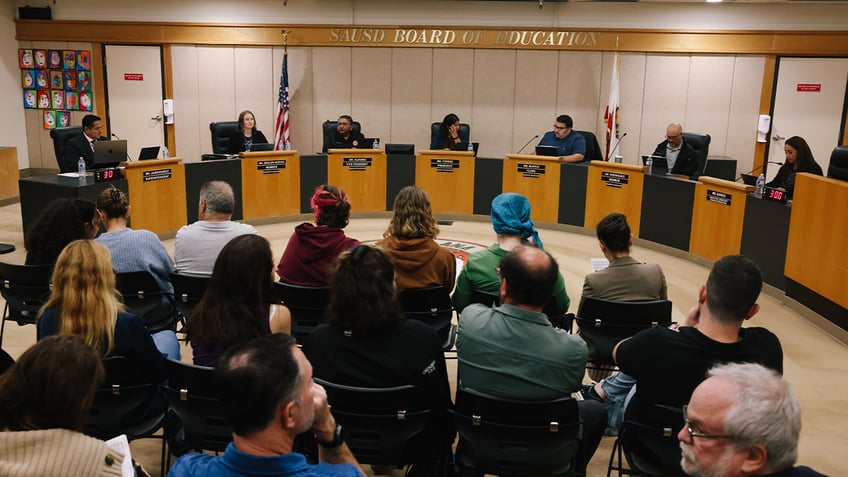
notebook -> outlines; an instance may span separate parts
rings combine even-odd
[[[141,148],[138,158],[139,161],[146,160],[156,159],[158,157],[160,146],[152,146],[150,147],[145,147]]]

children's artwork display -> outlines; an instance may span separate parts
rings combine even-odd
[[[23,105],[24,109],[42,109],[42,122],[44,130],[71,126],[71,111],[93,111],[93,98],[91,76],[91,52],[87,50],[59,50],[39,48],[25,48],[18,51],[19,65],[21,72],[21,81]]]

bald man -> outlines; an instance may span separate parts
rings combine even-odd
[[[672,123],[667,126],[665,140],[658,145],[652,155],[660,157],[665,157],[668,163],[668,170],[670,174],[683,175],[694,177],[698,170],[698,163],[695,152],[693,147],[685,142],[683,135],[683,127],[678,123]]]

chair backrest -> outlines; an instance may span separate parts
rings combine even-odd
[[[841,145],[834,148],[831,155],[826,177],[848,181],[848,146],[844,145]]]
[[[635,334],[641,330],[655,326],[667,326],[671,325],[672,305],[671,301],[665,300],[634,302],[628,302],[608,300],[592,297],[582,297],[576,318],[578,323],[580,336],[586,341],[589,351],[589,359],[595,364],[614,364],[612,357],[612,350],[616,343]]]
[[[337,130],[338,120],[326,120],[322,125],[322,135],[323,139],[322,152],[326,153],[329,148],[333,148],[334,146],[332,133]],[[361,124],[357,121],[353,121],[352,126],[352,133],[355,134],[361,133]]]
[[[329,302],[329,287],[312,287],[300,286],[276,281],[275,288],[278,296],[291,312],[291,333],[299,344],[303,345],[316,327],[325,322],[325,311]]]
[[[584,157],[584,161],[600,160],[601,161],[605,159],[601,149],[596,136],[593,132],[585,131],[574,131],[584,136],[586,147],[586,154]]]
[[[443,348],[450,349],[452,345],[454,330],[452,322],[454,310],[449,291],[445,286],[436,286],[427,288],[405,289],[400,292],[399,299],[405,318],[417,320],[425,323],[435,330],[442,340]]]
[[[619,443],[622,447],[629,464],[636,474],[640,475],[661,477],[670,476],[685,476],[680,466],[681,454],[677,435],[684,423],[681,409],[663,405],[654,405],[647,414],[637,421],[626,416],[619,437]]]
[[[173,286],[174,294],[174,303],[177,310],[187,321],[189,319],[194,308],[202,298],[206,290],[210,277],[208,276],[202,276],[186,275],[173,272],[170,275],[170,280]]]
[[[552,325],[558,328],[564,329],[570,332],[572,328],[573,314],[567,314],[563,315],[557,308],[556,301],[553,297],[546,303],[541,311],[546,314]],[[498,295],[480,290],[473,290],[470,299],[470,303],[481,303],[490,306],[500,306],[500,300]]]
[[[711,137],[709,134],[697,133],[683,133],[683,135],[685,142],[692,146],[695,151],[695,156],[698,163],[698,167],[696,171],[696,176],[703,174],[706,166],[706,159],[709,154],[709,146],[711,141]]]
[[[431,148],[438,144],[439,140],[440,127],[442,123],[440,122],[435,122],[431,124],[431,142],[430,140]],[[461,139],[462,143],[467,144],[470,139],[470,126],[464,123],[460,123],[458,134],[459,138]],[[435,147],[435,149],[440,149],[439,147]]]
[[[209,125],[211,134],[212,150],[213,154],[225,154],[229,153],[228,143],[229,137],[238,127],[238,121],[222,121],[220,122],[213,122]]]
[[[457,389],[455,410],[451,410],[459,436],[456,455],[457,461],[462,467],[475,469],[481,473],[501,475],[531,475],[535,476],[570,475],[575,472],[580,420],[576,401],[568,397],[552,401],[526,402],[500,399],[470,390]]]
[[[70,138],[77,136],[83,133],[83,126],[71,126],[73,127],[59,128],[50,130],[50,136],[53,141],[54,152],[60,172],[76,172],[76,170],[63,170],[63,164],[61,159],[63,155],[65,144]]]
[[[39,310],[49,297],[51,277],[54,265],[17,265],[0,262],[0,294],[6,302],[3,315],[0,321],[0,344],[1,344],[6,321],[15,321],[20,325],[35,324]]]
[[[401,465],[428,460],[432,457],[441,457],[443,452],[447,452],[449,445],[447,433],[442,431],[439,436],[439,427],[433,425],[448,410],[433,410],[424,401],[425,393],[414,386],[408,385],[386,388],[367,388],[341,385],[322,380],[316,377],[315,381],[326,389],[332,412],[337,422],[342,425],[346,442],[359,462],[369,464],[380,464]]]
[[[186,447],[196,451],[209,450],[219,452],[224,451],[227,445],[232,439],[232,429],[227,421],[225,407],[221,402],[214,378],[214,368],[197,366],[168,359],[166,363],[168,378],[164,387],[170,408],[182,420]]]
[[[5,350],[0,349],[0,376],[13,365],[15,361]]]
[[[106,440],[121,434],[126,434],[130,440],[141,437],[149,436],[163,425],[165,409],[163,404],[161,411],[153,411],[151,404],[158,392],[158,384],[149,383],[124,356],[114,356],[103,359],[103,363],[106,373],[106,379],[96,390],[94,400],[85,429],[86,434]]]
[[[176,320],[176,311],[173,301],[173,296],[168,292],[161,290],[157,282],[149,272],[143,271],[116,273],[116,284],[126,306],[127,312],[143,318],[147,329],[152,333],[173,327]]]

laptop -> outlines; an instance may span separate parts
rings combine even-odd
[[[274,143],[253,143],[250,148],[250,152],[265,152],[274,150]]]
[[[375,140],[378,141],[378,145],[383,143],[380,143],[380,138],[369,137],[365,137],[362,141],[361,140],[355,148],[358,149],[372,149]]]
[[[554,146],[544,145],[537,145],[535,148],[536,155],[541,156],[549,156],[554,157],[559,156],[558,151],[558,147]]]
[[[668,163],[666,158],[659,156],[643,155],[642,158],[643,165],[646,165],[648,158],[653,158],[652,170],[651,174],[665,174],[669,173]]]
[[[94,145],[94,153],[93,170],[115,167],[122,162],[126,162],[128,158],[127,151],[127,140],[114,140],[110,141],[96,141]]]
[[[455,144],[451,147],[451,150],[456,151],[468,151],[468,142],[463,142]],[[471,142],[472,149],[475,157],[477,155],[479,147],[479,142]]]
[[[156,159],[158,157],[160,146],[153,146],[149,147],[145,147],[141,148],[138,158],[139,161]]]
[[[757,183],[758,176],[753,175],[749,174],[741,174],[741,177],[745,185],[756,186],[756,181]]]

